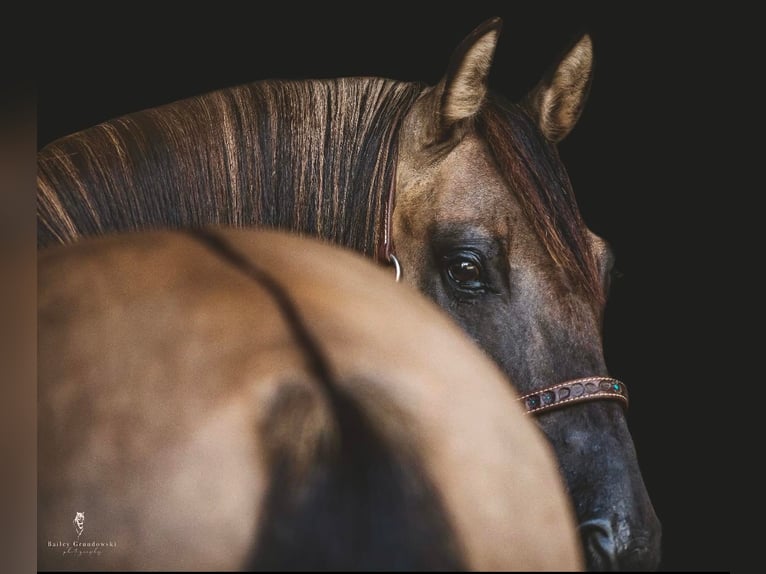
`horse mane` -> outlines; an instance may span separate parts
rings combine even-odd
[[[503,176],[517,195],[523,210],[546,249],[554,261],[573,282],[582,286],[589,297],[602,304],[604,300],[598,264],[587,234],[587,228],[580,213],[569,177],[560,160],[556,146],[540,135],[535,123],[520,105],[514,104],[495,94],[490,94],[489,101],[480,111],[476,123],[477,130],[485,140]]]
[[[248,226],[263,225],[317,236],[372,256],[381,233],[385,196],[394,176],[397,136],[401,120],[423,87],[418,84],[378,78],[341,78],[321,80],[268,80],[227,88],[120,117],[54,141],[38,153],[38,246],[75,241],[80,236],[118,231],[159,228],[191,228],[206,225]]]
[[[403,119],[424,86],[381,78],[337,78],[320,80],[267,80],[219,90],[117,118],[54,141],[38,153],[38,246],[71,242],[82,236],[116,231],[161,228],[193,228],[205,225],[266,226],[312,235],[349,247],[371,257],[383,232],[385,198],[394,177],[398,131]],[[517,195],[528,218],[554,261],[598,302],[603,300],[599,273],[571,185],[554,145],[541,138],[533,121],[522,108],[492,93],[476,119],[477,129],[487,142],[499,168]]]

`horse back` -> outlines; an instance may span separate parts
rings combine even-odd
[[[548,445],[518,405],[511,387],[493,364],[434,305],[355,253],[275,232],[215,231],[212,235],[164,232],[107,237],[41,251],[39,277],[40,569],[62,569],[75,557],[48,542],[71,541],[73,511],[84,512],[87,540],[117,543],[89,562],[77,557],[77,567],[90,564],[97,569],[237,569],[248,567],[555,569],[574,569],[579,559],[572,516]],[[558,541],[554,552],[549,545],[551,535]]]

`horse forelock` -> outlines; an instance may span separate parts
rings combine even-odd
[[[596,304],[603,304],[604,298],[597,258],[589,242],[588,230],[581,216],[570,180],[560,159],[556,147],[541,136],[532,119],[518,106],[493,95],[477,116],[476,127],[485,140],[503,176],[514,191],[526,216],[549,255],[574,283],[582,286],[587,296]]]
[[[322,80],[267,80],[224,89],[120,117],[48,144],[38,155],[38,215],[41,244],[73,240],[80,236],[112,231],[167,227],[196,227],[207,224],[242,226],[263,225],[317,236],[372,255],[382,232],[382,216],[387,192],[392,181],[397,153],[397,135],[402,119],[423,87],[418,84],[378,78],[342,78]]]

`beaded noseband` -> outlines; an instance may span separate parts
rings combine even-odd
[[[625,409],[628,405],[628,394],[626,384],[616,379],[608,377],[588,377],[568,381],[539,390],[522,396],[518,399],[523,405],[527,412],[535,414],[552,410],[564,406],[586,401],[599,400],[617,400],[622,402]]]
[[[565,406],[587,401],[600,400],[616,400],[622,402],[624,409],[628,407],[628,393],[626,385],[619,380],[609,377],[597,376],[570,380],[523,395],[518,399],[529,414],[537,414],[553,410]],[[388,195],[385,201],[382,233],[376,256],[381,263],[393,265],[395,270],[395,281],[400,282],[402,275],[402,267],[394,252],[394,246],[392,234],[392,216],[395,198],[396,173],[393,173]]]

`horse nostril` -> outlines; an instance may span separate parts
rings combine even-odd
[[[609,521],[604,519],[594,519],[582,523],[579,528],[583,545],[587,569],[591,571],[651,571],[657,568],[659,561],[658,554],[652,551],[652,547],[647,537],[617,537]]]
[[[607,520],[599,519],[595,519],[580,524],[580,533],[584,550],[586,563],[588,571],[614,571],[618,570],[618,566],[616,552],[616,546],[611,526]]]

